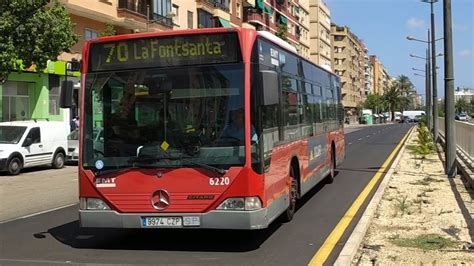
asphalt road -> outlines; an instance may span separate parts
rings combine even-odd
[[[79,229],[77,219],[77,205],[31,217],[0,224],[0,265],[23,265],[27,264],[44,265],[67,263],[153,264],[198,265],[307,265],[351,204],[402,138],[411,125],[403,124],[384,125],[363,127],[346,135],[346,157],[333,184],[328,185],[320,184],[304,197],[292,222],[285,224],[274,223],[269,229],[257,231],[202,230],[153,230]],[[325,264],[329,265],[333,263],[356,223],[357,215]]]
[[[2,222],[50,209],[73,204],[78,202],[78,181],[77,166],[69,165],[61,169],[53,169],[47,166],[23,169],[19,175],[15,176],[9,176],[4,173],[0,173],[0,222]]]

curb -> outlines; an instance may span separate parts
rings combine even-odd
[[[397,166],[400,159],[406,147],[406,143],[411,137],[414,131],[414,126],[410,130],[409,134],[399,151],[396,157],[391,164],[390,168],[383,178],[383,179],[378,188],[360,219],[343,248],[335,262],[334,265],[341,266],[351,265],[352,261],[356,254],[362,241],[365,236],[371,221],[374,215],[378,205],[388,185],[395,168]]]

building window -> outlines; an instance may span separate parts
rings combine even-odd
[[[240,3],[236,3],[236,16],[237,18],[241,18],[241,7]]]
[[[171,0],[153,0],[153,10],[154,14],[156,14],[165,17],[171,12],[172,5],[171,4]]]
[[[193,13],[192,11],[188,11],[187,14],[187,18],[188,28],[191,29],[193,28]]]
[[[29,97],[29,91],[34,88],[34,83],[12,81],[8,81],[1,85],[0,86],[2,93],[0,100],[1,106],[0,117],[0,121],[9,121],[24,120],[31,119],[29,108],[30,104]]]
[[[59,76],[50,74],[49,76],[48,74],[49,88],[49,114],[52,115],[59,115],[60,113],[59,107],[60,93],[60,87]]]
[[[84,37],[86,41],[92,39],[98,38],[99,36],[99,32],[95,30],[89,29],[86,28],[85,31]]]
[[[198,28],[210,28],[214,27],[214,24],[213,15],[201,9],[198,9]]]
[[[173,16],[173,23],[179,25],[179,6],[174,4],[173,3],[171,12]]]

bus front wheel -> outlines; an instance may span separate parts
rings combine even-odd
[[[297,179],[295,175],[295,172],[293,167],[291,167],[290,172],[290,177],[289,198],[289,205],[285,212],[283,213],[282,217],[282,221],[284,222],[288,222],[292,220],[294,216],[294,214],[296,210],[296,205],[298,189],[298,183]]]
[[[327,179],[326,178],[328,184],[330,184],[334,182],[334,180],[336,173],[336,169],[335,164],[336,166],[335,157],[335,152],[334,145],[332,145],[331,153],[330,154],[331,158],[330,165],[330,171],[328,176]]]

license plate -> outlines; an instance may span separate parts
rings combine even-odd
[[[142,223],[144,227],[199,227],[200,225],[200,217],[198,216],[185,216],[183,217],[146,217],[142,218]]]
[[[146,227],[182,227],[182,217],[147,217],[143,218],[143,226]]]

